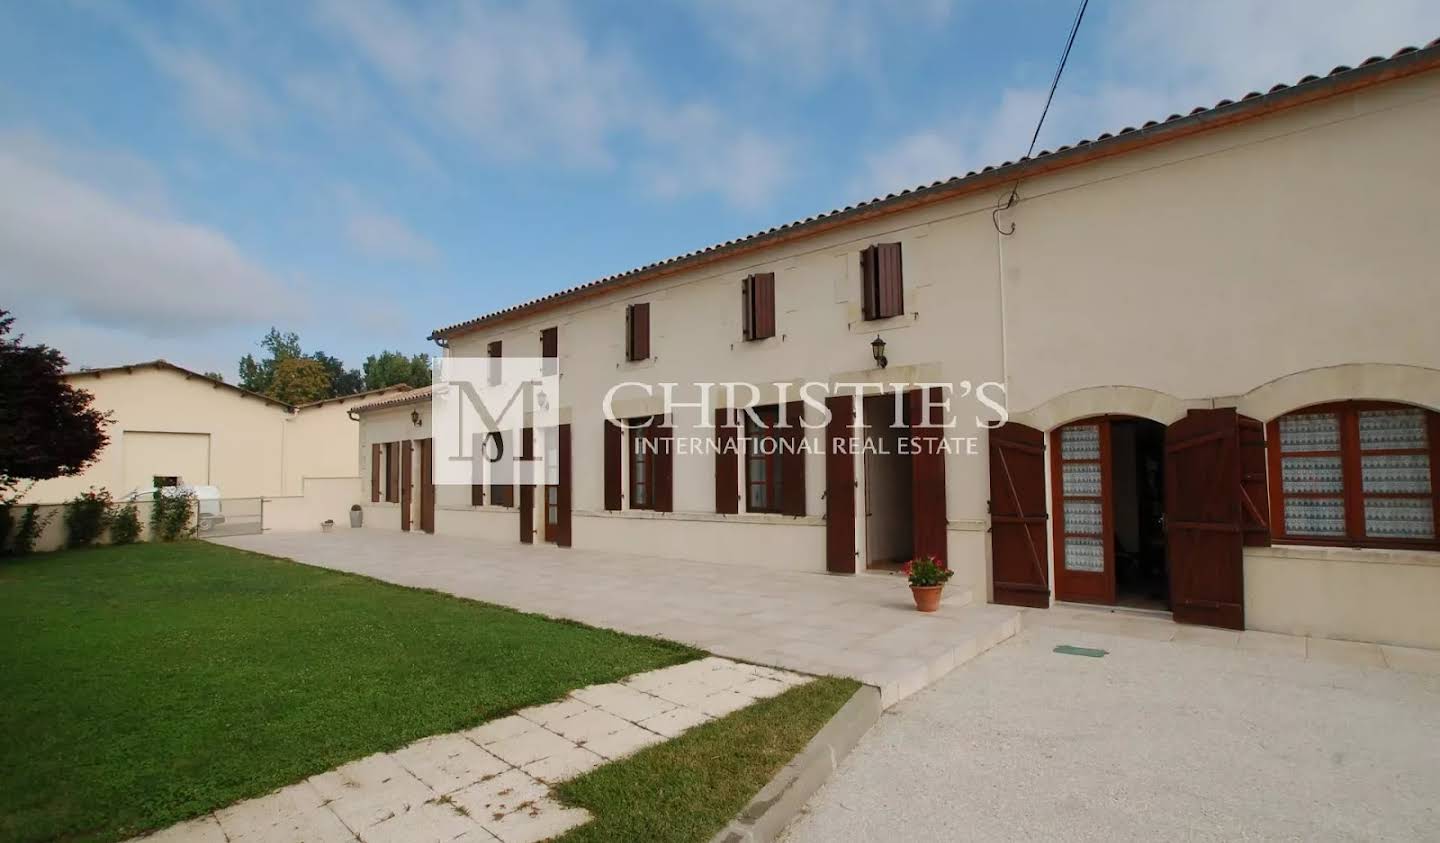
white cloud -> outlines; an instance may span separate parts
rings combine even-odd
[[[953,0],[724,0],[701,0],[693,5],[709,38],[744,63],[764,70],[771,79],[815,83],[840,68],[862,68],[879,57],[880,43],[896,29],[915,24],[930,26],[945,20],[951,14]]]
[[[1194,3],[1125,1],[1114,6],[1108,19],[1087,19],[1079,40],[1099,39],[1097,71],[1070,67],[1048,115],[1037,149],[1049,148],[1205,106],[1224,98],[1237,99],[1252,90],[1265,91],[1278,82],[1292,83],[1310,72],[1321,76],[1339,64],[1355,65],[1370,55],[1387,55],[1404,45],[1421,45],[1440,30],[1440,5],[1419,0],[1380,0],[1363,4],[1334,0],[1275,0],[1265,3],[1237,0]],[[865,156],[865,173],[856,190],[871,196],[946,178],[1024,155],[1049,87],[1045,83],[1008,89],[989,111],[949,115],[932,126],[920,128]]]
[[[349,215],[345,222],[345,233],[348,240],[363,254],[376,259],[424,264],[435,264],[440,256],[439,250],[432,242],[415,232],[401,220],[391,215],[373,211],[358,211]]]
[[[25,144],[0,144],[0,220],[0,281],[15,307],[43,317],[65,317],[93,324],[124,328],[148,337],[205,336],[220,326],[267,321],[299,309],[298,297],[218,230],[132,206],[53,167],[52,159],[28,155]]]
[[[560,4],[455,3],[428,7],[424,13],[406,14],[387,0],[326,0],[321,7],[321,23],[359,53],[373,71],[415,105],[418,114],[464,135],[481,153],[500,160],[553,162],[571,168],[604,169],[633,164],[652,191],[667,196],[713,191],[739,204],[754,204],[769,196],[784,181],[783,144],[755,129],[723,124],[712,105],[671,101],[660,95],[627,49],[596,44]],[[718,136],[699,133],[692,127],[703,124],[718,129]]]
[[[255,133],[276,118],[277,110],[266,95],[245,76],[222,65],[197,49],[173,46],[146,34],[139,37],[145,52],[155,66],[177,85],[186,111],[203,127],[237,148],[253,149],[256,142]]]

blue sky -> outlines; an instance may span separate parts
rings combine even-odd
[[[1076,5],[1072,2],[935,0],[672,0],[520,3],[380,0],[117,2],[0,3],[0,302],[30,337],[59,346],[75,365],[107,365],[157,358],[234,377],[235,363],[272,324],[353,365],[379,349],[429,350],[428,330],[550,291],[845,204],[1018,156],[1026,145]],[[1040,145],[1052,146],[1347,64],[1440,36],[1440,5],[1426,0],[1211,2],[1093,0]]]

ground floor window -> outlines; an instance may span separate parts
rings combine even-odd
[[[746,454],[746,498],[748,512],[773,513],[782,512],[784,479],[782,445],[786,433],[779,425],[779,408],[775,406],[756,408],[752,413],[747,413],[745,420]]]
[[[630,435],[629,464],[630,508],[638,510],[656,510],[658,450],[661,440],[660,429],[655,418],[635,418],[627,420]]]
[[[1315,406],[1291,412],[1272,421],[1268,432],[1275,539],[1285,541],[1377,547],[1437,547],[1437,531],[1435,442],[1440,438],[1440,414],[1418,407],[1390,403],[1351,401]]]

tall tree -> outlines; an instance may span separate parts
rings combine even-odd
[[[0,500],[7,500],[20,481],[48,479],[79,474],[92,463],[109,440],[104,428],[111,422],[106,414],[93,407],[93,395],[68,383],[63,376],[67,361],[59,351],[43,345],[23,346],[23,334],[8,340],[14,319],[5,311],[0,309]]]
[[[398,351],[384,351],[379,354],[368,356],[363,365],[366,389],[375,389],[402,384],[417,388],[430,385],[432,376],[429,356],[420,353],[409,357]]]
[[[273,326],[259,344],[267,353],[265,357],[258,360],[251,354],[246,354],[239,362],[240,387],[260,394],[268,394],[279,363],[287,359],[298,358],[302,356],[299,338],[295,332],[282,333]]]
[[[339,359],[318,351],[308,356],[324,366],[330,378],[330,394],[326,397],[335,397],[353,394],[365,390],[364,376],[360,370],[354,369],[345,369],[343,362]]]
[[[279,401],[293,405],[306,403],[330,397],[330,375],[323,364],[314,359],[302,357],[290,357],[278,362],[269,389],[265,394]]]

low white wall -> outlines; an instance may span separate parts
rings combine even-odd
[[[362,502],[363,518],[363,526],[367,528],[384,529],[399,531],[401,527],[401,512],[399,503],[376,503]]]
[[[36,539],[32,552],[48,552],[63,549],[66,544],[67,536],[64,524],[66,504],[39,504],[36,513],[37,519],[42,525],[41,530]],[[146,500],[135,503],[140,524],[140,533],[135,541],[139,542],[149,541],[151,532],[150,523],[152,504]],[[28,506],[22,503],[15,506],[12,511],[11,535],[17,530]],[[102,545],[111,543],[108,530],[96,543]]]
[[[321,523],[328,519],[333,520],[338,528],[348,528],[350,507],[360,501],[360,489],[357,477],[337,477],[315,478],[302,478],[302,495],[264,498],[264,526],[266,530],[295,531],[319,531]]]
[[[1246,628],[1290,634],[1440,649],[1440,612],[1436,608],[1436,598],[1440,593],[1440,554],[1430,552],[1281,546],[1246,549],[1244,562]]]
[[[775,570],[820,572],[824,570],[825,539],[824,520],[814,517],[757,516],[747,515],[720,516],[702,513],[618,513],[575,511],[572,522],[573,545],[578,549],[590,549],[611,552],[636,553],[697,561],[754,566]]]
[[[441,534],[475,538],[489,541],[519,543],[519,516],[516,509],[501,507],[436,507],[436,533]]]

